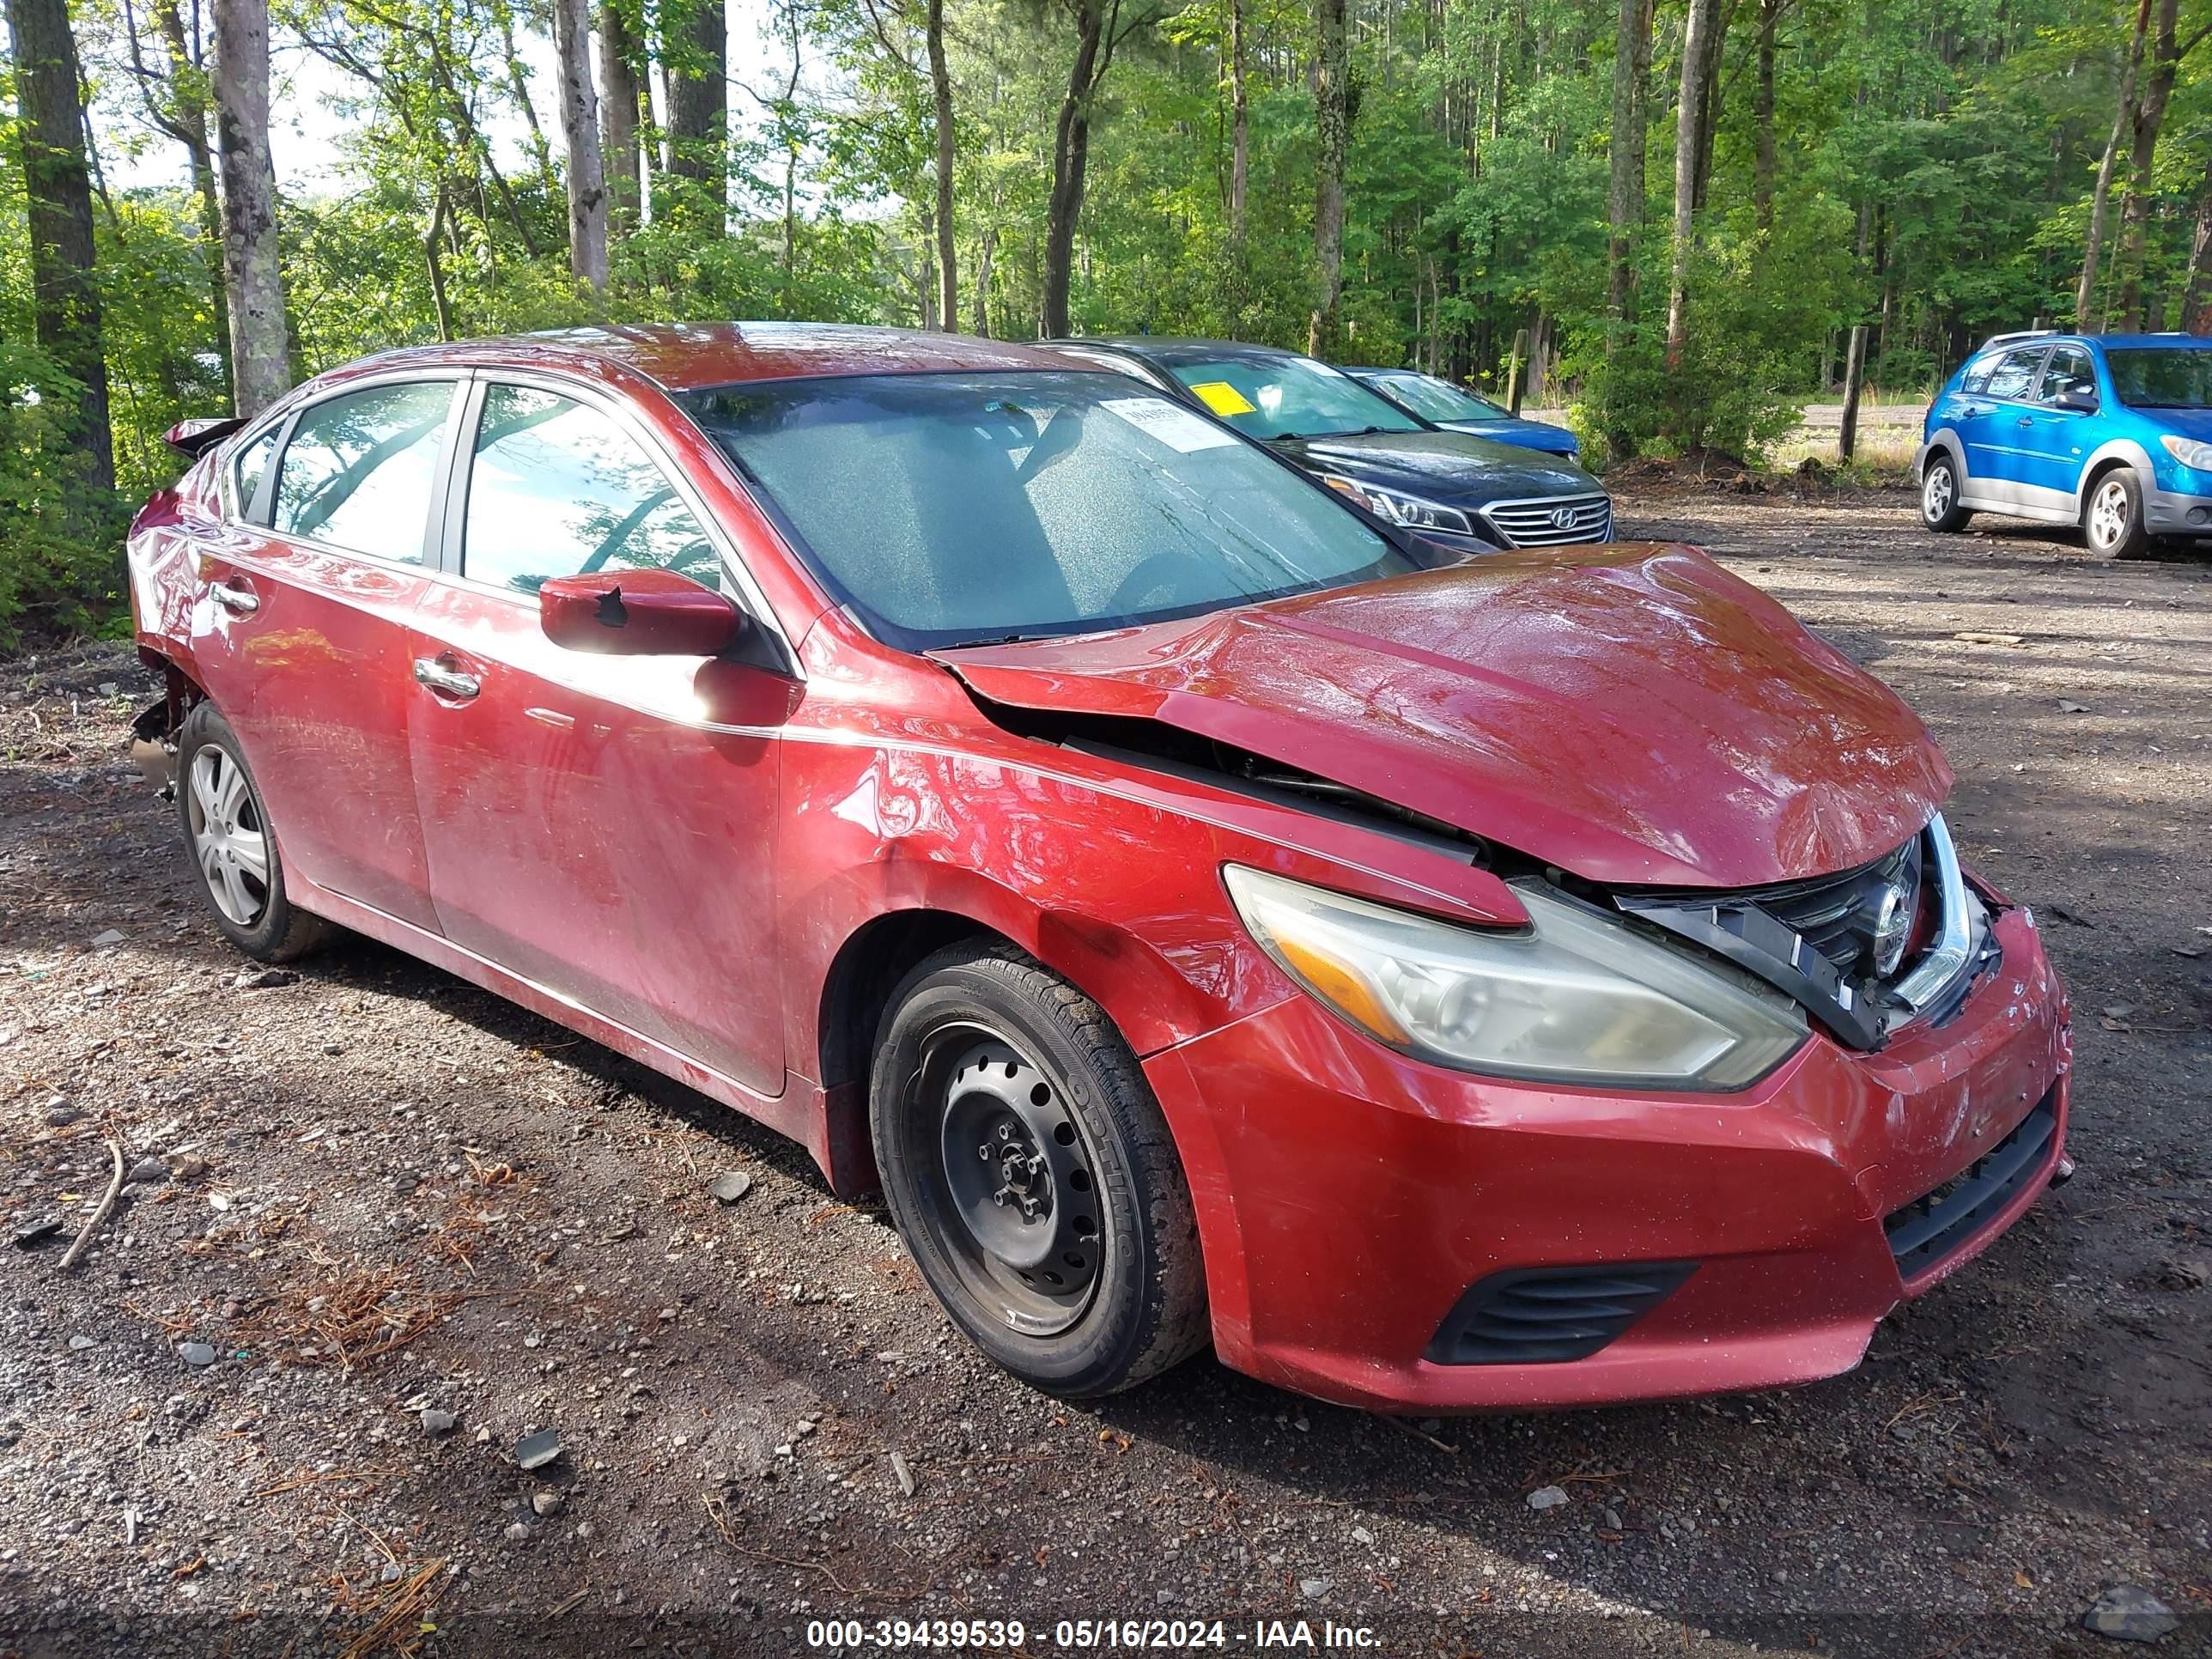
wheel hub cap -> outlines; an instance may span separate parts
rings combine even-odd
[[[252,927],[268,906],[269,844],[245,775],[230,755],[210,743],[195,752],[190,773],[188,802],[194,854],[211,896],[224,917],[240,927]]]

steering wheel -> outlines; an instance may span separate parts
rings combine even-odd
[[[1180,567],[1193,567],[1203,572],[1205,566],[1195,556],[1180,550],[1156,552],[1145,557],[1124,577],[1106,602],[1105,610],[1109,616],[1125,616],[1138,609],[1136,601],[1148,594]]]

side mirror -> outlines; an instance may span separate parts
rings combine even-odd
[[[2061,392],[2053,400],[2055,407],[2084,414],[2095,414],[2100,407],[2100,400],[2094,388],[2074,386]]]
[[[750,623],[732,599],[668,570],[648,568],[559,577],[547,580],[538,590],[541,627],[547,638],[563,647],[600,654],[714,656],[739,640]]]

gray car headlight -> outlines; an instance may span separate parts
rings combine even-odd
[[[1369,483],[1360,483],[1336,474],[1323,473],[1321,478],[1328,486],[1355,500],[1383,520],[1407,528],[1473,535],[1472,522],[1464,512],[1416,495]]]
[[[1533,925],[1515,932],[1462,927],[1232,865],[1223,874],[1235,908],[1256,941],[1297,982],[1337,1013],[1394,1048],[1465,1070],[1526,1079],[1637,1088],[1735,1090],[1759,1079],[1807,1038],[1802,1014],[1770,1001],[1600,913],[1522,883],[1513,886]]]

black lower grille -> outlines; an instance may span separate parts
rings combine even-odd
[[[1961,1174],[1887,1217],[1883,1224],[1901,1277],[1909,1278],[1926,1270],[1971,1241],[2035,1176],[2057,1127],[2053,1097],[2048,1095],[2008,1136]]]
[[[1436,1333],[1425,1356],[1433,1364],[1470,1364],[1564,1362],[1587,1358],[1613,1340],[1688,1278],[1696,1263],[1674,1262],[1509,1270],[1480,1279],[1465,1292]]]

